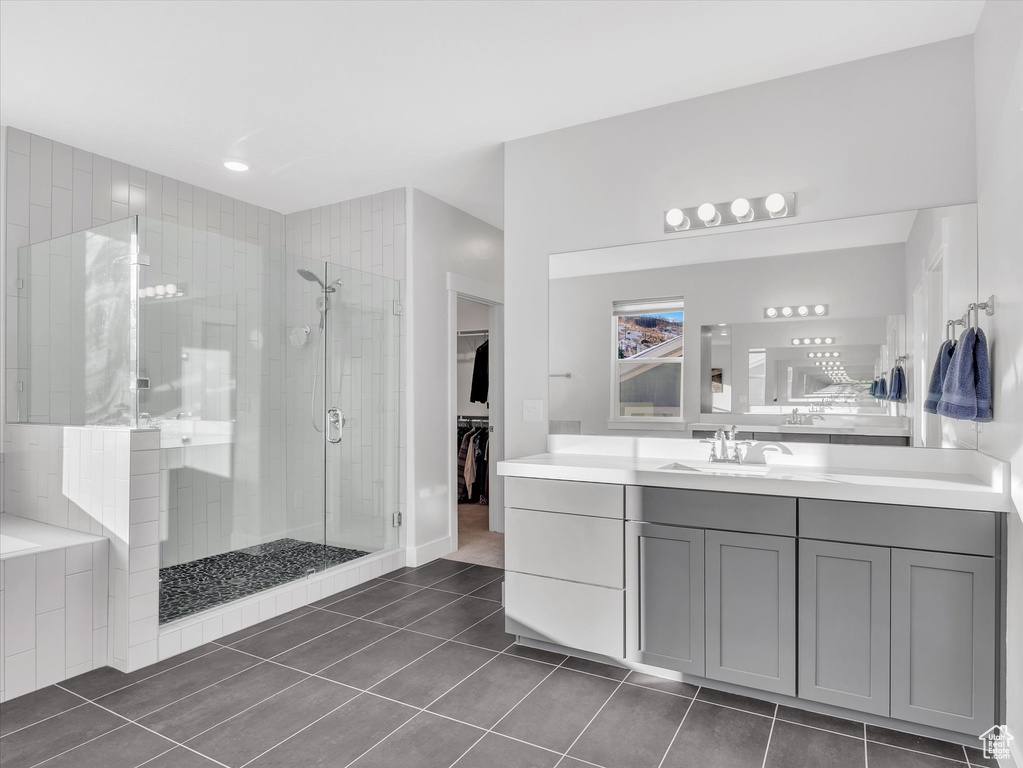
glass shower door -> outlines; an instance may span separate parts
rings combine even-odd
[[[326,263],[325,330],[323,353],[324,389],[324,547],[325,567],[397,545],[399,405],[400,395],[399,281],[368,272]]]

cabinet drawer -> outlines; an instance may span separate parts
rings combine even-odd
[[[624,657],[624,591],[511,572],[507,572],[505,583],[505,600],[506,632],[619,659]]]
[[[624,521],[593,517],[513,508],[507,508],[505,520],[505,542],[506,570],[587,583],[618,589],[624,588]]]
[[[507,507],[620,519],[624,519],[624,498],[623,485],[512,477],[507,477],[505,483],[505,501]]]
[[[627,486],[626,491],[626,512],[628,520],[695,527],[790,536],[796,536],[797,514],[796,498],[637,486]]]
[[[996,554],[996,513],[989,512],[830,500],[799,499],[799,527],[800,537],[884,546],[991,556]]]

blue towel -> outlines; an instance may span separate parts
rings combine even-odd
[[[942,394],[942,388],[953,354],[955,343],[946,339],[941,346],[933,368],[924,405],[924,410],[930,413],[937,413],[937,406]]]
[[[877,388],[875,396],[876,397],[883,400],[887,397],[887,384],[885,378],[881,377],[878,382]]]
[[[891,373],[891,386],[890,386],[887,399],[892,402],[904,402],[906,398],[906,385],[904,369],[900,366],[896,366]]]
[[[990,377],[990,368],[986,338],[982,330],[967,328],[961,336],[949,365],[948,371],[943,383],[941,398],[937,406],[938,414],[962,420],[985,422],[992,420]]]

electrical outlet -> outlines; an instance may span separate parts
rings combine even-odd
[[[543,422],[543,400],[523,400],[523,421],[528,422]]]

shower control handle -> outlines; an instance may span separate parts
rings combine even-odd
[[[334,407],[327,410],[327,429],[326,431],[328,443],[336,444],[341,442],[343,429],[345,423],[345,419],[338,408]]]

